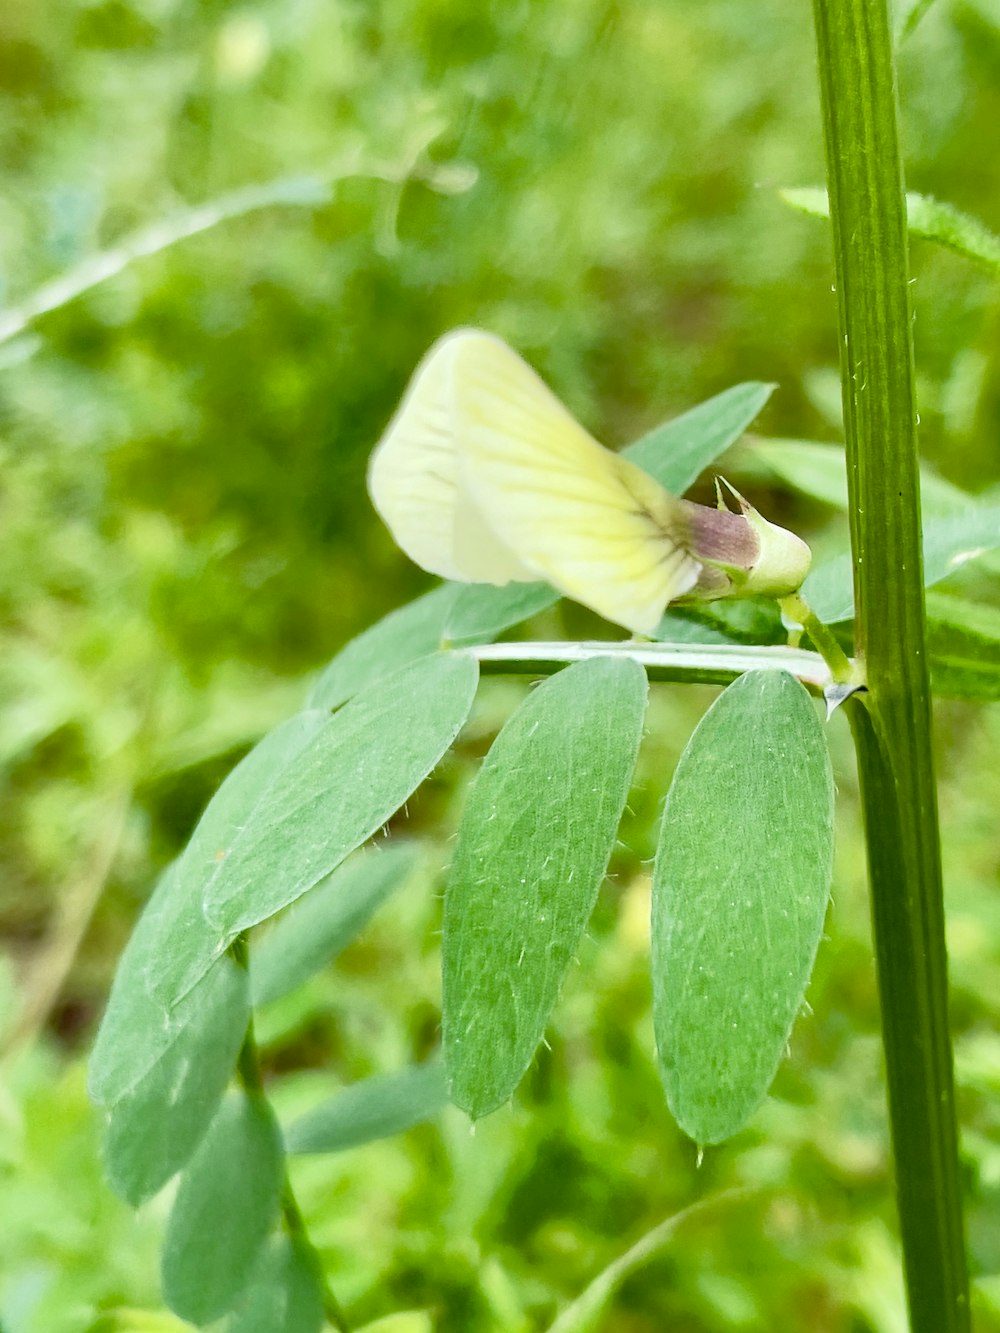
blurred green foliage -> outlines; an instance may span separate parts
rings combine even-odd
[[[314,190],[354,164],[323,202],[258,208],[140,261],[0,345],[0,763],[7,1032],[27,1037],[2,1069],[0,1321],[6,1333],[163,1328],[154,1262],[166,1201],[131,1217],[100,1181],[96,1117],[83,1098],[80,1060],[123,942],[156,873],[182,846],[205,799],[245,746],[300,703],[310,674],[349,636],[426,585],[376,524],[363,491],[365,460],[417,358],[443,329],[468,321],[500,332],[540,369],[598,436],[615,445],[741,379],[779,381],[760,430],[809,440],[838,438],[835,313],[826,227],[785,207],[778,189],[821,183],[822,159],[809,7],[784,0],[510,0],[301,0],[237,6],[214,0],[9,0],[0,13],[0,302],[14,309],[39,286],[136,231],[245,186],[304,177]],[[660,1257],[626,1282],[605,1325],[613,1333],[775,1327],[890,1333],[902,1328],[854,777],[842,734],[839,866],[829,934],[776,1094],[745,1133],[702,1164],[668,1119],[651,1057],[644,868],[665,783],[706,695],[661,688],[622,850],[545,1053],[517,1102],[470,1133],[460,1115],[341,1157],[296,1162],[296,1181],[338,1294],[361,1320],[426,1305],[441,1330],[540,1329],[636,1236],[699,1196],[736,1183],[749,1195],[682,1228]],[[998,712],[948,704],[938,716],[959,1078],[981,1328],[1000,1328],[1000,934],[995,767]],[[437,1037],[439,910],[432,876],[383,913],[340,965],[268,1011],[266,1059],[278,1104],[306,1107],[308,1093],[424,1057]],[[1000,227],[1000,154],[986,150],[1000,117],[1000,17],[992,0],[937,0],[903,42],[900,60],[908,184]],[[945,478],[976,491],[1000,482],[1000,368],[996,281],[949,253],[917,241],[912,256],[924,452]],[[492,683],[461,746],[410,808],[409,830],[452,829],[467,776],[520,687]],[[754,490],[760,508],[820,539],[844,520],[812,502]]]

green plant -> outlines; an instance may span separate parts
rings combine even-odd
[[[346,650],[320,680],[309,713],[273,733],[238,769],[213,802],[182,861],[164,880],[123,962],[94,1064],[93,1089],[111,1107],[106,1149],[113,1179],[127,1197],[138,1201],[184,1167],[164,1262],[168,1298],[185,1317],[206,1320],[238,1303],[231,1326],[250,1329],[266,1310],[272,1327],[317,1325],[324,1286],[283,1173],[281,1144],[259,1080],[250,1003],[294,986],[346,939],[385,888],[385,853],[335,867],[391,817],[452,742],[471,704],[475,669],[542,673],[584,656],[535,695],[502,731],[468,805],[445,912],[445,1035],[452,1095],[477,1114],[509,1096],[541,1037],[563,971],[575,951],[616,834],[641,725],[643,678],[723,682],[738,677],[695,735],[671,796],[657,878],[656,1011],[668,1096],[683,1125],[705,1144],[741,1125],[765,1091],[800,1000],[820,932],[828,878],[830,781],[818,719],[794,676],[821,691],[831,676],[820,656],[754,640],[774,632],[766,606],[749,627],[668,617],[663,648],[496,645],[491,640],[552,599],[544,588],[504,592],[443,588],[396,615]],[[850,700],[868,800],[889,821],[870,840],[884,990],[902,1202],[914,1327],[961,1328],[963,1292],[945,1025],[939,879],[929,762],[909,355],[898,165],[891,146],[881,160],[859,128],[841,141],[831,128],[831,162],[845,164],[845,178],[831,189],[849,353],[845,366],[852,524],[862,572],[857,599],[858,649],[868,667],[869,697]],[[771,849],[740,838],[726,853],[727,870],[774,891],[749,909],[777,921],[789,891],[805,886],[790,937],[754,959],[750,976],[731,966],[747,922],[737,914],[704,914],[704,846],[716,829],[753,828],[766,814],[791,816]],[[389,1132],[440,1107],[446,1086],[435,1064],[400,1073],[397,1083],[356,1090],[351,1106],[321,1106],[284,1136],[287,1149],[331,1150],[359,1137],[367,1115],[375,1133]],[[754,419],[765,389],[743,385],[643,446],[666,469],[679,465],[676,439],[684,437],[690,481]],[[828,106],[843,104],[836,80],[854,57],[870,76],[849,83],[849,101],[884,131],[892,108],[863,94],[891,89],[884,24],[872,45],[831,21]],[[925,524],[925,572],[931,581],[997,536],[997,510],[982,506]],[[938,623],[964,643],[967,691],[994,697],[991,625],[953,605]],[[843,559],[820,565],[805,592],[820,620],[843,629],[853,610],[850,568]],[[503,907],[506,954],[496,945],[497,877],[506,885],[579,886],[581,897],[553,899],[554,923],[527,897]],[[754,1044],[732,1048],[724,1024],[704,1022],[704,1004],[723,1005],[750,1021]],[[891,1032],[916,1011],[927,1029],[914,1069]],[[718,979],[719,991],[683,987],[695,940],[706,945],[698,965]],[[878,382],[886,397],[871,393],[857,362],[894,352]],[[895,441],[893,468],[865,466],[865,442]],[[357,919],[319,943],[326,912],[346,904]],[[936,1163],[930,1195],[906,1196],[930,1152]],[[894,906],[914,883],[924,885],[921,911],[896,915]],[[885,171],[874,183],[849,176],[865,153]],[[259,944],[246,934],[286,908],[288,913]],[[941,1221],[938,1235],[913,1239],[929,1208]],[[712,1062],[736,1080],[721,1106]],[[570,776],[542,802],[547,777],[564,767]],[[567,830],[553,864],[551,824]],[[495,1038],[514,1026],[520,1040],[509,1050]],[[221,1102],[234,1067],[242,1090]],[[205,1233],[226,1235],[225,1246],[205,1250]],[[280,1217],[283,1232],[258,1266]],[[786,802],[805,771],[794,810]],[[915,698],[917,726],[902,708]],[[344,1322],[327,1294],[328,1317]],[[262,982],[255,960],[269,957]]]
[[[741,1128],[766,1093],[799,1007],[822,930],[830,875],[832,782],[822,727],[798,677],[835,705],[856,686],[839,687],[822,656],[801,649],[719,643],[720,629],[666,615],[660,644],[495,644],[496,636],[553,598],[547,588],[446,585],[389,617],[346,648],[319,678],[307,711],[269,735],[233,772],[209,806],[187,850],[157,890],[122,961],[91,1066],[91,1091],[110,1111],[105,1150],[112,1180],[126,1197],[139,1203],[184,1166],[164,1256],[165,1293],[178,1313],[197,1322],[286,1296],[307,1311],[286,1327],[319,1327],[323,1284],[283,1172],[281,1139],[263,1093],[252,1034],[251,1005],[291,992],[348,940],[408,867],[408,850],[375,850],[347,859],[381,828],[440,760],[469,714],[479,669],[538,672],[573,662],[528,698],[501,731],[467,800],[446,894],[443,949],[445,1066],[416,1067],[316,1107],[285,1130],[286,1151],[332,1151],[419,1121],[451,1099],[477,1117],[508,1100],[531,1061],[594,905],[628,792],[645,710],[645,668],[652,679],[734,680],[697,729],[678,769],[666,808],[654,881],[653,976],[658,1048],[667,1097],[682,1126],[701,1145],[717,1143]],[[761,391],[742,385],[655,433],[660,464],[678,489],[739,435],[759,408]],[[850,608],[849,566],[834,560],[812,577],[820,606]],[[259,1253],[283,1218],[286,1241],[249,1284]],[[970,508],[961,544],[976,523],[997,525],[995,512]],[[242,1091],[221,1101],[235,1067]],[[327,1314],[336,1327],[344,1318],[327,1292]],[[693,632],[693,642],[669,642],[679,625]],[[257,945],[255,930],[288,909]],[[227,1241],[206,1248],[205,1231]]]

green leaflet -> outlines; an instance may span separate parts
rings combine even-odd
[[[186,1163],[213,1119],[230,1078],[250,1020],[248,973],[227,957],[214,968],[204,984],[193,992],[190,1018],[145,1075],[112,1106],[104,1137],[104,1157],[109,1180],[116,1192],[135,1207],[153,1194]],[[164,1021],[160,1013],[156,1027],[142,1034],[149,1042]]]
[[[436,1059],[428,1062],[370,1078],[348,1087],[294,1121],[285,1132],[286,1151],[295,1154],[336,1152],[397,1134],[414,1125],[433,1118],[449,1103],[443,1063]]]
[[[317,884],[383,825],[430,772],[451,744],[469,713],[478,679],[476,663],[468,656],[440,652],[411,663],[365,690],[319,726],[291,757],[255,779],[243,800],[240,786],[229,788],[225,821],[215,818],[212,802],[181,860],[176,891],[184,931],[161,932],[160,950],[147,980],[151,991],[168,1008],[181,999],[210,967],[214,957],[242,931],[271,917]]]
[[[469,793],[446,891],[443,940],[443,1039],[452,1100],[473,1117],[483,1116],[509,1098],[530,1063],[595,902],[610,857],[637,754],[645,708],[647,682],[640,666],[626,658],[595,657],[570,667],[540,684],[509,720],[494,743]]]
[[[762,1101],[780,1061],[804,993],[822,931],[832,868],[834,787],[825,737],[814,706],[804,688],[785,672],[750,671],[720,694],[695,730],[679,762],[666,803],[654,871],[652,919],[654,1018],[659,1065],[669,1105],[681,1128],[701,1145],[717,1143],[739,1131]]]
[[[226,1327],[226,1333],[319,1333],[324,1325],[322,1277],[314,1254],[284,1234],[273,1240],[261,1258],[253,1279]]]
[[[731,387],[680,416],[659,426],[624,449],[621,453],[652,476],[672,494],[682,495],[712,463],[744,433],[766,404],[776,386],[757,382],[748,382]]]
[[[970,506],[965,512],[928,516],[923,525],[924,586],[929,587],[943,580],[962,564],[1000,546],[1000,506],[994,505]],[[851,619],[854,613],[851,558],[846,552],[813,569],[803,584],[802,595],[820,620],[830,624]]]
[[[296,988],[343,949],[362,930],[382,902],[408,878],[417,861],[418,848],[412,843],[391,841],[351,859],[301,899],[259,940],[255,938],[250,964],[254,1007],[264,1005]]]
[[[848,509],[848,500],[845,449],[838,445],[786,439],[754,440],[751,451],[789,485],[800,492],[842,510]],[[953,513],[976,505],[975,498],[942,478],[925,464],[921,469],[921,502],[924,515]]]
[[[162,1256],[162,1275],[165,1300],[174,1312],[196,1324],[207,1324],[232,1308],[245,1289],[265,1241],[278,1217],[284,1173],[284,1159],[279,1131],[266,1101],[238,1093],[225,1101],[185,1171],[169,1218]]]

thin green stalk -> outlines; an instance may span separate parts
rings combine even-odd
[[[282,1218],[287,1235],[308,1254],[321,1284],[324,1312],[327,1322],[342,1333],[348,1333],[349,1325],[332,1290],[326,1280],[320,1259],[309,1237],[307,1228],[293,1188],[286,1164],[281,1203]],[[246,1093],[251,1097],[262,1098],[266,1097],[261,1071],[252,1015],[237,1061],[237,1076]],[[243,933],[230,946],[231,955],[240,967],[247,968],[249,964],[249,950],[247,938]]]
[[[948,1014],[942,883],[924,617],[915,401],[902,168],[898,140],[892,44],[886,0],[814,0],[840,319],[841,361],[855,575],[856,648],[866,672],[868,691],[849,704],[861,774],[898,1204],[911,1324],[916,1333],[965,1333],[970,1328]]]
[[[650,680],[708,684],[729,684],[744,672],[757,669],[785,669],[815,692],[825,694],[837,683],[827,661],[817,653],[783,646],[748,646],[721,644],[706,645],[627,641],[596,641],[590,642],[556,641],[496,643],[462,649],[476,658],[483,674],[549,674],[571,663],[595,656],[628,656],[643,666]]]

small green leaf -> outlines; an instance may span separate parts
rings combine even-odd
[[[985,267],[1000,275],[1000,238],[976,219],[949,204],[915,192],[908,192],[906,196],[908,229],[911,234],[940,244]],[[824,188],[783,189],[778,193],[783,200],[799,211],[815,217],[829,217],[828,197]]]
[[[787,635],[777,603],[771,598],[754,597],[728,602],[705,603],[668,612],[652,637],[662,642],[728,643],[754,645],[775,645],[787,643]]]
[[[693,734],[679,762],[666,803],[654,872],[652,919],[654,1018],[659,1064],[669,1106],[682,1129],[701,1145],[720,1142],[739,1131],[762,1101],[780,1062],[809,977],[823,926],[832,869],[834,787],[824,732],[806,690],[786,672],[754,671],[739,678],[712,705]]]
[[[382,620],[349,642],[337,655],[319,677],[310,696],[309,707],[332,710],[403,665],[446,646],[460,646],[491,642],[501,633],[558,601],[558,595],[544,583],[515,583],[501,587],[485,584],[460,585],[448,582],[385,616]]]
[[[262,1247],[278,1216],[284,1175],[284,1160],[280,1134],[267,1103],[261,1098],[238,1095],[225,1101],[184,1173],[168,1222],[162,1257],[163,1290],[167,1304],[177,1314],[197,1324],[209,1323],[234,1307],[250,1281]]]
[[[924,587],[929,587],[943,580],[964,563],[1000,546],[1000,506],[982,505],[968,508],[965,512],[929,517],[923,524]],[[814,569],[803,584],[802,595],[821,621],[830,624],[851,619],[854,613],[851,559],[849,553],[835,557]]]
[[[591,912],[612,850],[640,742],[647,685],[642,669],[633,661],[602,656],[583,661],[548,679],[527,698],[497,737],[469,793],[445,897],[443,937],[443,1035],[452,1099],[473,1117],[483,1116],[509,1098],[531,1060]]]
[[[185,900],[200,901],[205,925],[196,946],[172,951],[171,966],[163,960],[150,986],[166,1005],[174,1004],[200,979],[216,955],[244,930],[271,917],[312,888],[383,825],[431,771],[454,740],[471,707],[478,678],[476,662],[467,654],[440,653],[414,661],[368,688],[328,719],[309,741],[242,810],[227,839],[213,842],[212,855],[192,856],[190,847],[183,857],[180,890]]]
[[[439,1059],[432,1061],[368,1079],[351,1086],[299,1118],[285,1132],[286,1150],[294,1154],[337,1152],[369,1142],[390,1137],[438,1115],[449,1102],[444,1069]]]
[[[754,440],[751,451],[793,489],[840,509],[848,509],[848,498],[845,450],[842,446],[787,439]],[[921,469],[921,501],[923,514],[945,514],[967,509],[976,503],[973,496],[943,479],[925,464]]]
[[[672,494],[681,495],[691,487],[702,472],[743,435],[764,407],[776,386],[757,382],[748,382],[734,386],[658,427],[625,448],[621,453],[652,476]]]
[[[927,641],[934,691],[952,697],[983,699],[1000,699],[1000,610],[991,606],[931,593],[927,599]]]
[[[249,1022],[250,1010],[247,971],[224,957],[194,994],[198,997],[188,1021],[158,1060],[130,1091],[114,1103],[105,1131],[104,1156],[110,1184],[133,1207],[153,1195],[191,1156],[216,1113],[231,1075]]]
[[[95,1102],[109,1107],[130,1091],[168,1049],[180,1030],[198,1013],[201,997],[192,996],[165,1021],[163,1009],[148,993],[145,979],[169,900],[174,892],[178,866],[176,862],[163,874],[138,921],[118,964],[108,1002],[95,1041],[88,1066],[88,1093]]]
[[[324,1324],[322,1275],[314,1254],[285,1235],[274,1239],[260,1262],[255,1278],[227,1325],[226,1333],[319,1333]]]
[[[554,604],[559,596],[545,583],[513,583],[501,587],[485,584],[461,585],[449,612],[445,627],[445,638],[451,644],[476,644],[494,641],[499,634]]]
[[[413,843],[389,843],[354,857],[296,903],[259,941],[255,940],[250,969],[254,1007],[262,1006],[294,989],[341,951],[364,927],[382,902],[406,880],[416,864],[418,849]]]
[[[437,587],[411,602],[389,613],[348,643],[333,659],[319,677],[309,698],[309,708],[331,710],[337,708],[355,695],[405,664],[440,649],[445,639],[444,628],[459,590],[457,585],[448,583]]]

